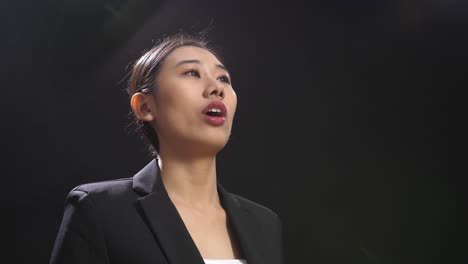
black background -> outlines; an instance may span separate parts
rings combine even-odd
[[[201,1],[50,0],[10,3],[2,2],[2,23],[7,29],[2,45],[2,114],[2,151],[6,174],[2,187],[7,212],[13,212],[13,221],[4,227],[14,226],[13,251],[8,252],[6,263],[47,263],[62,216],[65,196],[74,186],[83,183],[131,176],[150,160],[142,142],[131,132],[128,97],[124,91],[129,65],[161,36],[179,31],[199,31],[209,26],[209,38],[221,48],[224,60],[231,72],[238,97],[238,107],[231,141],[218,157],[218,176],[226,189],[271,208],[283,218],[286,263],[462,263],[466,249],[465,188],[464,125],[466,121],[464,91],[467,87],[468,5],[464,1],[424,0],[373,1]]]

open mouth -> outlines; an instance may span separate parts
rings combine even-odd
[[[227,111],[225,104],[221,101],[213,101],[207,105],[203,110],[202,113],[208,116],[213,117],[226,117]]]
[[[213,108],[211,109],[209,109],[205,114],[209,116],[216,117],[223,117],[223,113],[222,113],[221,109]]]
[[[225,123],[227,111],[226,107],[223,102],[219,101],[213,101],[207,107],[206,106],[202,112],[204,117],[207,122],[213,125],[221,125]]]

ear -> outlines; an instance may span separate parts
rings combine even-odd
[[[132,95],[130,103],[133,111],[139,120],[145,121],[148,122],[152,121],[155,119],[155,115],[154,104],[152,96],[138,92]]]

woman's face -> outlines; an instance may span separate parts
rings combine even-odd
[[[222,149],[229,139],[237,103],[237,97],[231,85],[231,80],[228,72],[217,58],[210,52],[204,49],[192,46],[184,46],[176,49],[167,56],[156,78],[154,97],[154,119],[153,124],[156,129],[160,143],[160,152],[181,150],[185,153],[195,152],[213,154]]]

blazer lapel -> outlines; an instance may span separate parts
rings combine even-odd
[[[218,189],[223,207],[224,207],[228,215],[232,227],[240,245],[240,247],[248,264],[264,264],[264,260],[265,258],[262,246],[265,242],[262,240],[266,237],[261,232],[261,228],[260,224],[254,216],[245,208],[242,205],[237,197],[231,193],[228,192],[218,183]]]
[[[150,227],[158,241],[169,263],[174,264],[183,264],[187,263],[204,264],[204,261],[185,226],[176,209],[171,202],[166,194],[158,193],[153,193],[145,197],[139,199],[140,204],[147,219]]]
[[[204,264],[204,260],[196,246],[187,229],[176,208],[170,199],[161,180],[159,167],[156,158],[133,177],[133,189],[144,197],[138,199],[141,214],[153,233],[167,259],[170,264]],[[224,189],[219,183],[218,186],[218,191],[221,203],[226,212],[242,252],[243,252],[248,264],[263,264],[264,254],[261,248],[264,236],[261,232],[261,226],[252,214],[247,209],[243,207],[238,198]]]
[[[134,190],[146,196],[138,199],[138,203],[140,206],[142,216],[149,226],[170,264],[184,264],[189,263],[200,264],[204,264],[203,259],[194,242],[184,224],[177,210],[171,201],[165,189],[159,173],[159,168],[155,159],[134,176],[133,185]]]

